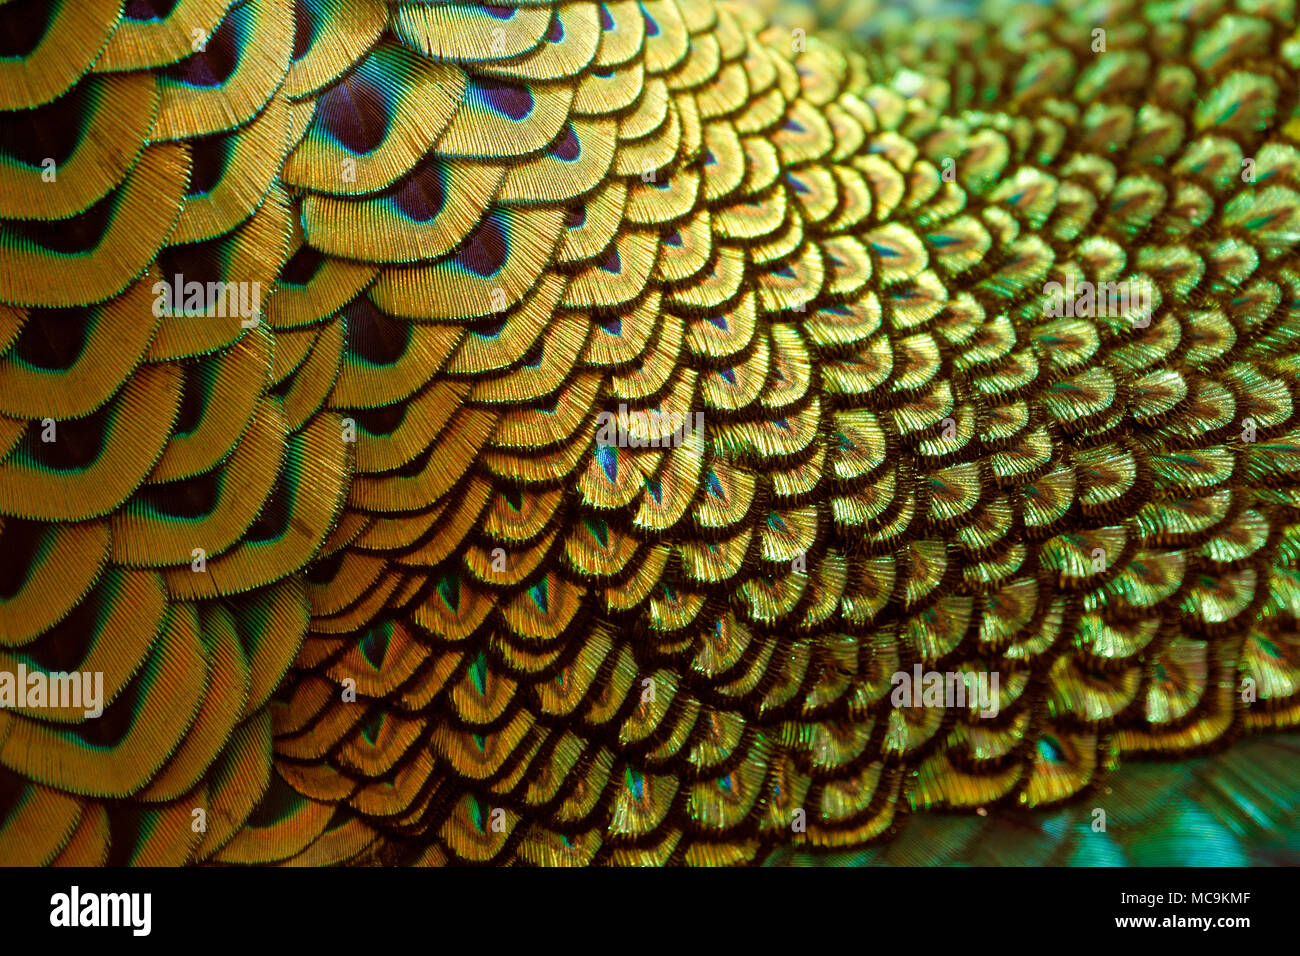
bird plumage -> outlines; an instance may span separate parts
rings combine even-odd
[[[1093,795],[1137,757],[1190,755],[1300,722],[1300,424],[1295,407],[1300,356],[1300,39],[1292,0],[1217,0],[1016,7],[997,19],[932,21],[872,40],[771,25],[750,5],[710,0],[490,4],[321,0],[8,0],[0,14],[0,668],[104,674],[104,715],[42,705],[0,707],[0,861],[20,863],[740,863],[886,842],[913,810],[1055,809]],[[895,676],[916,671],[999,676],[993,717],[956,706],[896,707]],[[1116,290],[1150,296],[1150,309],[1115,305]]]

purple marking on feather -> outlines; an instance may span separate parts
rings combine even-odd
[[[435,218],[442,209],[445,201],[445,192],[440,172],[430,164],[420,168],[393,197],[393,203],[402,213],[414,222],[427,222]]]
[[[715,156],[710,149],[706,148],[703,155],[703,161],[704,165],[714,165],[717,161]]]
[[[737,381],[737,377],[733,368],[727,368],[719,371],[720,377],[730,384],[735,385]]]
[[[208,59],[200,53],[184,61],[175,67],[178,78],[187,85],[198,88],[212,88],[220,86],[221,82]]]
[[[834,267],[838,268],[842,268],[844,264],[840,259],[833,255],[828,254],[827,258]]]
[[[483,98],[493,109],[513,120],[518,121],[531,113],[534,107],[534,99],[530,90],[526,87],[514,84],[502,83],[486,80],[477,80],[475,83]]]
[[[611,246],[609,253],[601,264],[601,269],[612,274],[617,274],[621,273],[621,258],[618,251],[617,246]]]
[[[571,123],[566,123],[564,129],[551,149],[551,155],[566,162],[571,162],[579,158],[581,151],[579,142]]]
[[[564,30],[562,24],[557,16],[553,16],[551,26],[547,36],[547,40],[552,43],[558,43],[564,38]]]
[[[294,46],[291,59],[296,62],[302,58],[309,50],[316,31],[314,19],[314,10],[306,3],[299,0],[294,5],[295,28],[294,35]]]
[[[606,31],[614,29],[615,24],[605,4],[601,2],[600,6],[601,20],[601,27],[603,31]]]
[[[231,144],[229,136],[217,136],[194,141],[191,154],[192,162],[190,178],[187,190],[187,196],[208,194],[218,184],[225,170]]]
[[[516,12],[514,8],[507,6],[495,4],[480,3],[479,5],[482,10],[489,15],[497,19],[504,20],[512,18]]]
[[[204,51],[195,53],[171,67],[166,74],[192,87],[210,88],[222,85],[234,72],[239,60],[238,28],[234,17],[229,17],[209,38]]]
[[[729,328],[727,320],[725,316],[720,315],[718,316],[710,316],[709,321],[717,327],[725,331]]]
[[[280,282],[290,285],[306,286],[325,264],[325,259],[319,252],[304,244],[299,249],[288,261],[281,273]]]
[[[671,245],[679,247],[683,246],[683,240],[678,229],[674,228],[664,234],[664,241]]]
[[[353,355],[375,366],[395,364],[404,354],[410,337],[411,324],[393,319],[380,312],[367,298],[363,296],[352,301],[343,311],[345,326],[347,350]]]
[[[506,261],[508,250],[505,232],[498,218],[494,214],[484,218],[455,257],[456,261],[466,269],[481,277],[488,277],[498,272]]]
[[[580,227],[585,224],[587,212],[585,203],[580,202],[569,208],[566,214],[566,227],[571,229]]]
[[[154,4],[148,0],[128,0],[123,11],[125,17],[129,19],[139,21],[162,19]]]
[[[185,277],[187,284],[191,279],[203,284],[223,279],[221,263],[215,259],[203,244],[186,244],[168,247],[159,254],[159,266],[164,276],[170,277],[179,273]],[[58,222],[61,237],[65,236],[70,240],[75,239],[75,233],[67,225],[75,220],[62,220]],[[91,213],[97,208],[92,206]]]
[[[775,270],[773,274],[784,278],[795,278],[794,273],[788,265],[776,270]]]
[[[806,128],[793,119],[788,119],[782,128],[796,132],[804,132]]]
[[[484,338],[494,338],[498,336],[504,327],[506,320],[502,317],[497,317],[492,320],[484,323],[482,327],[473,330],[474,334]]]
[[[369,153],[384,141],[389,121],[389,107],[381,91],[376,89],[359,76],[353,76],[342,81],[321,96],[317,103],[316,114],[326,132],[347,149],[356,154]]]
[[[24,3],[0,4],[0,58],[24,58],[38,47],[50,34],[56,15],[62,12],[60,3]]]
[[[653,17],[646,11],[643,4],[637,4],[641,9],[646,25],[646,32],[647,36],[657,36],[660,32],[660,27]]]
[[[787,174],[787,180],[797,192],[804,193],[808,193],[810,190],[804,183],[792,174]]]
[[[601,328],[605,330],[609,335],[621,336],[622,328],[621,316],[613,315],[600,322]]]

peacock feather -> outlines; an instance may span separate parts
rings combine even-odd
[[[3,0],[0,4],[0,864],[564,864],[1272,862],[1297,859],[1297,737],[1300,714],[1300,39],[1295,0],[1109,0],[1013,5],[901,24],[869,3],[823,2],[814,9],[726,0],[477,3],[422,0]]]

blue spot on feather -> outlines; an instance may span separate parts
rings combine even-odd
[[[597,444],[595,451],[596,458],[609,482],[613,483],[617,480],[618,466],[617,458],[618,454],[616,446],[611,445]]]
[[[544,576],[540,581],[529,590],[529,595],[538,609],[545,613],[549,613],[549,604],[548,579]]]
[[[381,710],[365,721],[361,729],[362,735],[370,744],[374,745],[377,741],[385,720],[385,716]]]
[[[593,519],[589,519],[584,522],[589,532],[599,543],[603,547],[607,547],[609,539],[607,522],[602,519],[597,518]]]
[[[707,476],[706,482],[706,486],[711,496],[719,500],[725,500],[725,493],[721,484],[714,471],[710,469]]]
[[[451,575],[441,579],[436,586],[438,592],[447,607],[454,612],[458,612],[460,604],[460,581],[458,576]]]
[[[381,626],[370,630],[360,642],[360,650],[367,661],[377,668],[381,665],[384,659],[391,635],[389,628]]]
[[[636,801],[641,802],[644,800],[644,779],[641,773],[629,767],[626,772],[628,789]]]

